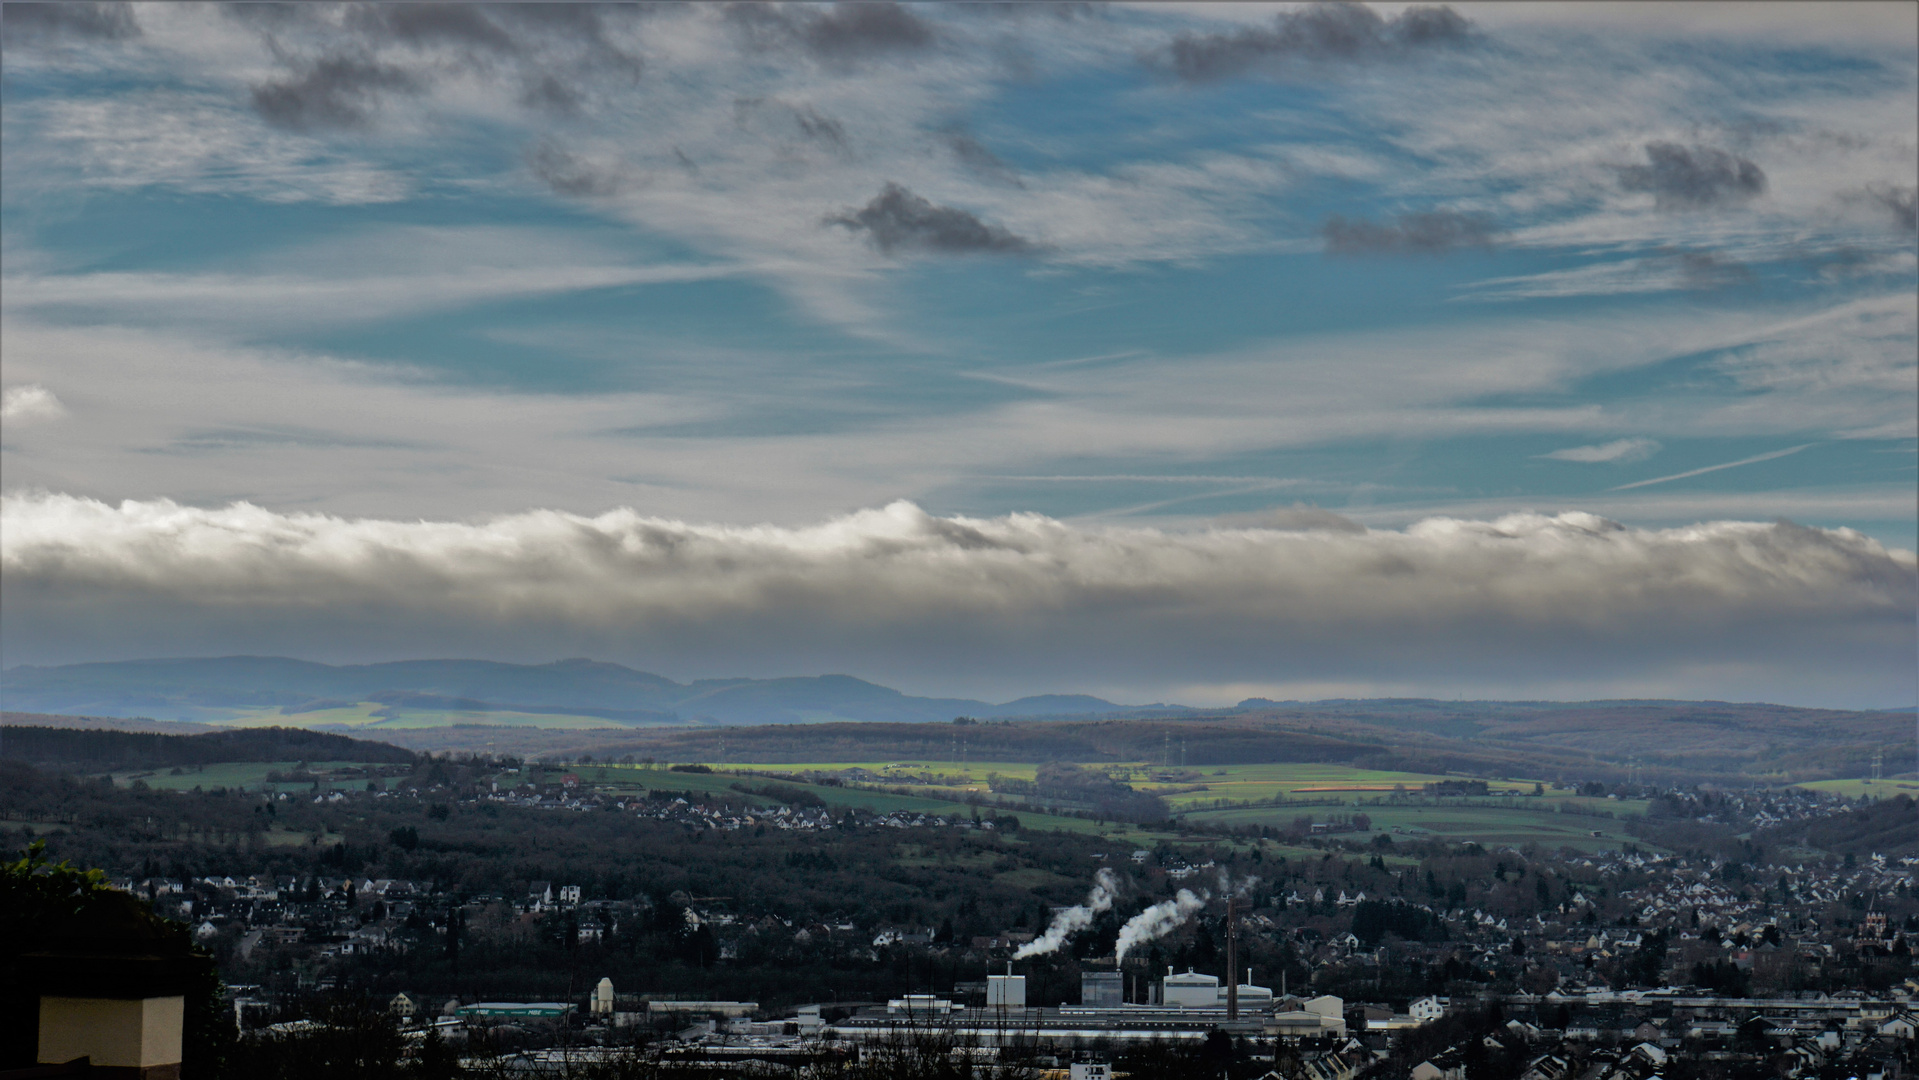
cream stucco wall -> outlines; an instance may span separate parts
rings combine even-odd
[[[140,1068],[181,1062],[185,998],[177,996],[136,1000],[54,997],[40,998],[38,1062],[61,1063],[85,1056],[91,1059],[91,1065]]]

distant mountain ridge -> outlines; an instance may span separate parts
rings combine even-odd
[[[101,662],[47,667],[19,666],[0,673],[0,705],[15,711],[154,718],[181,721],[218,721],[234,711],[272,709],[289,718],[371,702],[387,710],[413,709],[468,714],[506,713],[581,716],[634,726],[685,724],[774,724],[831,721],[930,722],[959,717],[991,718],[1186,713],[1181,706],[1124,706],[1086,695],[1041,695],[996,705],[978,700],[917,697],[846,675],[698,680],[685,684],[618,664],[578,658],[534,665],[474,660],[421,660],[359,665],[333,665],[280,657],[238,656]]]

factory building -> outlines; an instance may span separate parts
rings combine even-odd
[[[1081,973],[1081,1006],[1085,1008],[1118,1008],[1126,1004],[1123,977],[1119,971],[1088,970]]]
[[[1026,1003],[1025,984],[1025,977],[1009,974],[1003,975],[988,975],[987,980],[987,1005],[989,1009],[1024,1008]]]
[[[1191,971],[1168,973],[1151,985],[1153,1004],[1129,1004],[1121,972],[1094,970],[1081,972],[1081,1005],[1046,1008],[1027,1007],[1025,977],[1009,974],[988,976],[986,1007],[968,1007],[930,995],[912,995],[889,1003],[887,1008],[866,1008],[829,1026],[828,1035],[857,1040],[881,1038],[928,1029],[980,1046],[1004,1046],[1018,1043],[1069,1044],[1079,1040],[1116,1042],[1201,1041],[1214,1029],[1252,1040],[1293,1039],[1345,1033],[1343,1000],[1332,996],[1276,999],[1270,988],[1252,984],[1250,971],[1236,988],[1239,1014],[1230,1012],[1228,989],[1217,976]]]
[[[1217,976],[1194,972],[1189,968],[1186,973],[1176,975],[1169,966],[1167,975],[1160,980],[1159,1002],[1169,1007],[1210,1009],[1227,1007],[1228,990]],[[1237,987],[1239,1005],[1257,1012],[1270,1009],[1274,1000],[1273,991],[1268,987],[1252,985],[1250,969],[1246,981]]]

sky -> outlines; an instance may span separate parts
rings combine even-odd
[[[1811,4],[218,4],[8,3],[0,13],[0,664],[263,652],[344,662],[457,655],[537,662],[584,654],[680,677],[849,673],[921,694],[1097,693],[1117,701],[1223,704],[1245,697],[1704,698],[1868,707],[1915,705],[1919,443],[1919,7],[1907,3]]]

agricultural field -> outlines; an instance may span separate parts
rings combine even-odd
[[[1161,792],[1179,819],[1197,824],[1261,825],[1287,830],[1302,816],[1323,822],[1364,812],[1371,820],[1372,833],[1338,835],[1363,841],[1380,832],[1407,838],[1440,838],[1499,846],[1531,843],[1589,851],[1616,848],[1626,841],[1623,819],[1645,813],[1646,803],[1580,796],[1523,780],[1488,780],[1489,797],[1448,798],[1438,803],[1417,798],[1423,784],[1461,779],[1442,775],[1375,771],[1315,763],[1282,763],[1166,770],[1142,765],[1105,766],[1141,790]],[[1016,814],[1025,826],[1089,833],[1140,846],[1178,839],[1173,834],[1129,825],[1033,812],[988,791],[988,774],[1031,781],[1037,763],[962,763],[919,760],[891,762],[822,762],[770,765],[741,763],[712,764],[713,773],[674,772],[662,766],[615,764],[571,766],[584,785],[603,791],[637,795],[650,790],[738,793],[735,784],[757,789],[775,784],[813,795],[829,806],[968,817],[978,808]],[[869,774],[871,779],[833,786],[800,782],[798,774]],[[931,795],[931,791],[966,791],[980,800],[978,806]],[[885,789],[914,786],[926,782],[929,795],[901,794]]]
[[[230,790],[263,791],[270,788],[290,792],[310,792],[317,781],[321,790],[364,790],[369,781],[380,783],[378,775],[370,777],[367,771],[379,772],[382,767],[353,762],[248,762],[185,766],[169,769],[116,772],[112,776],[116,786],[129,786],[136,780],[157,790],[183,790],[224,788]],[[311,779],[270,781],[269,774],[291,775],[304,764]]]
[[[1875,800],[1890,798],[1903,794],[1919,800],[1919,781],[1896,779],[1871,780],[1872,779],[1841,779],[1801,783],[1793,786],[1805,789],[1857,799],[1863,797]]]
[[[1401,793],[1417,794],[1423,785],[1461,778],[1443,775],[1378,771],[1315,763],[1278,763],[1165,770],[1145,769],[1135,787],[1161,793],[1176,812],[1203,809],[1221,802],[1263,801],[1278,798],[1355,803],[1368,802]],[[1528,795],[1535,789],[1531,781],[1488,781],[1489,792]]]

